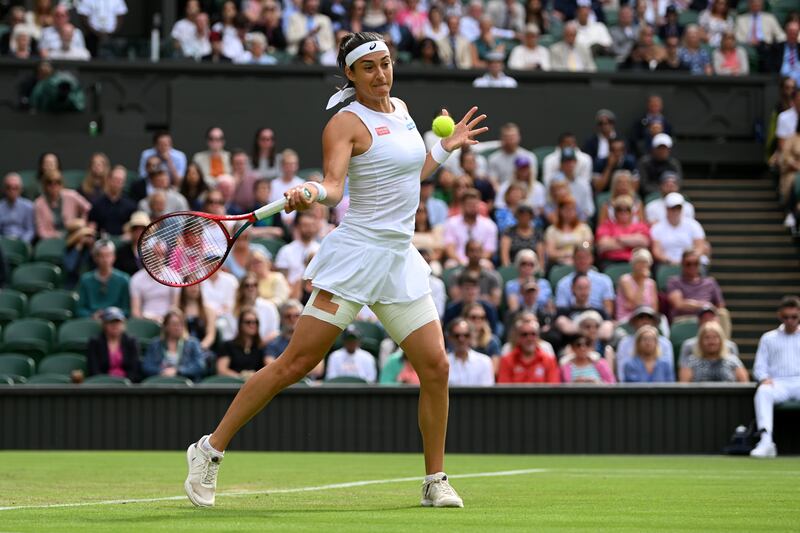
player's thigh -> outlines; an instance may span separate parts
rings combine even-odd
[[[288,356],[290,361],[302,361],[313,368],[323,359],[343,329],[352,322],[362,305],[341,298],[326,291],[314,288],[311,296],[303,311],[286,351],[281,357]]]

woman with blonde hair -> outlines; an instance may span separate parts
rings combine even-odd
[[[656,328],[646,324],[636,332],[634,344],[634,356],[624,364],[622,376],[622,382],[637,382],[641,383],[664,382],[675,382],[674,371],[666,361],[660,358],[661,352],[658,340],[659,334]]]
[[[91,202],[100,197],[103,193],[106,181],[111,171],[111,166],[109,158],[103,153],[97,152],[91,155],[89,168],[78,190],[78,192]]]
[[[177,309],[172,309],[166,314],[163,321],[161,334],[159,338],[153,340],[147,349],[142,361],[142,370],[145,377],[156,376],[163,376],[167,377],[180,376],[188,378],[194,381],[199,381],[205,373],[205,361],[200,344],[194,337],[189,336],[183,312]]]
[[[613,205],[616,198],[627,195],[633,199],[633,203],[631,213],[633,222],[639,222],[644,220],[644,209],[641,201],[635,191],[633,177],[630,171],[626,170],[618,170],[612,175],[610,187],[610,197],[599,207],[597,225],[598,227],[608,220],[615,220],[615,217]]]
[[[480,303],[475,302],[464,306],[462,310],[461,316],[469,322],[473,336],[471,344],[472,349],[485,354],[492,358],[499,357],[501,350],[501,344],[497,336],[492,333],[487,317],[486,312]]]
[[[538,254],[530,249],[523,249],[518,252],[514,260],[514,264],[517,269],[518,275],[517,279],[508,280],[505,285],[505,293],[507,309],[509,314],[515,313],[520,309],[522,302],[522,287],[528,279],[533,278],[538,274],[543,274],[541,265]],[[555,308],[547,309],[552,306],[552,297],[553,293],[552,288],[549,282],[546,278],[542,277],[536,280],[538,286],[537,307],[546,308],[547,311],[555,311]]]
[[[647,306],[658,311],[658,301],[657,286],[651,275],[653,260],[651,253],[646,248],[639,248],[634,251],[630,260],[632,271],[621,276],[618,283],[616,299],[616,319],[620,322],[627,322],[636,308],[640,306]]]
[[[270,342],[277,336],[280,324],[278,310],[275,304],[269,300],[261,297],[259,294],[259,285],[257,276],[253,273],[247,273],[242,279],[237,290],[234,308],[234,316],[238,316],[247,308],[252,308],[257,315],[259,322],[259,327],[258,331],[260,336],[264,342]]]
[[[282,305],[285,301],[289,299],[290,287],[288,281],[283,273],[272,270],[272,255],[263,247],[259,247],[252,250],[250,260],[248,264],[248,272],[254,273],[258,280],[259,295],[263,298],[271,301],[277,306]]]
[[[544,237],[547,259],[550,264],[556,264],[571,265],[573,261],[573,255],[576,246],[584,242],[593,243],[594,236],[589,226],[579,220],[577,213],[577,205],[574,197],[569,196],[562,199],[558,204],[555,222],[546,229]]]
[[[697,342],[692,353],[679,370],[679,382],[741,382],[745,383],[749,381],[748,373],[742,362],[736,355],[729,353],[726,342],[727,338],[722,327],[715,321],[709,321],[700,327],[697,337]]]

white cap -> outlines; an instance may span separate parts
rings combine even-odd
[[[653,137],[652,143],[652,147],[665,146],[669,148],[673,147],[673,142],[671,137],[667,134],[663,133],[659,133]]]
[[[580,7],[591,7],[591,0],[577,0],[577,6]]]
[[[666,208],[671,208],[684,205],[684,198],[681,194],[676,192],[672,192],[667,195],[664,200]]]

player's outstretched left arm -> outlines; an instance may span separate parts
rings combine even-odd
[[[455,126],[453,134],[441,140],[442,147],[446,152],[451,152],[464,146],[470,146],[478,143],[475,137],[488,131],[488,127],[477,127],[488,117],[484,114],[475,116],[478,110],[478,106],[473,106]],[[420,179],[425,180],[439,167],[440,163],[434,160],[430,152],[427,157],[421,173]],[[449,116],[448,110],[442,109],[442,115]]]

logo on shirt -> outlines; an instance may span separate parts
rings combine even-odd
[[[414,130],[416,127],[415,123],[412,121],[413,122],[408,122],[406,125],[407,130]]]
[[[387,135],[391,133],[388,127],[384,126],[380,126],[375,128],[376,133],[380,136]]]

